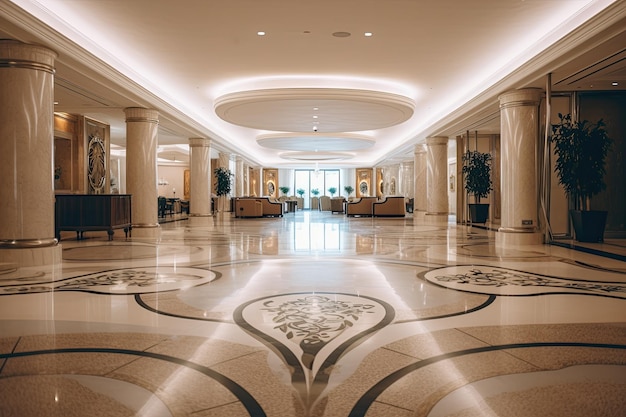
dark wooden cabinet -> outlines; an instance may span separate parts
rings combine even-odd
[[[57,239],[60,239],[60,231],[76,231],[78,239],[82,239],[84,231],[107,231],[110,241],[116,229],[123,229],[127,238],[131,227],[131,194],[56,194],[55,199],[55,231]]]

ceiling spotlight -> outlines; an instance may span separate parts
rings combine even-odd
[[[373,33],[371,32],[365,32],[364,35],[365,37],[369,37],[373,36]]]
[[[618,86],[619,85],[618,82],[612,82],[612,86]]]
[[[317,126],[313,126],[313,132],[317,132],[318,131],[318,127]]]
[[[267,33],[264,31],[258,31],[257,34],[259,36],[263,36]]]

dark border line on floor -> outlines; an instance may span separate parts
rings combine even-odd
[[[62,349],[56,349],[33,351],[15,352],[4,354],[0,354],[0,359],[7,359],[52,354],[79,353],[96,353],[121,354],[132,355],[160,360],[189,368],[194,370],[214,380],[219,383],[236,397],[248,412],[251,416],[266,417],[266,414],[260,405],[253,396],[240,385],[231,379],[205,366],[183,359],[159,353],[126,349],[102,348],[66,348]]]
[[[591,348],[614,349],[621,349],[626,350],[626,345],[614,344],[589,343],[573,342],[533,342],[531,343],[521,343],[487,346],[447,353],[415,362],[388,375],[373,386],[360,398],[352,409],[348,417],[360,417],[365,416],[370,407],[385,390],[402,378],[417,370],[429,365],[442,361],[471,354],[497,351],[509,349],[545,347],[576,347]]]

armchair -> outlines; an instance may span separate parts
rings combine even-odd
[[[339,213],[343,213],[344,211],[344,204],[345,200],[342,196],[337,198],[331,198],[330,203],[331,214],[336,212]]]
[[[270,197],[263,197],[256,200],[261,201],[263,209],[263,216],[276,216],[283,217],[283,203],[269,198]]]
[[[319,197],[320,205],[320,210],[323,211],[331,211],[331,198],[328,196],[321,196]]]
[[[373,216],[380,217],[405,217],[406,206],[405,203],[405,198],[400,196],[387,196],[384,200],[373,203]]]
[[[373,203],[378,199],[375,197],[361,197],[360,199],[350,202],[346,203],[346,216],[372,216],[373,212]]]
[[[254,199],[236,199],[235,206],[235,217],[263,217],[263,206],[260,200]]]

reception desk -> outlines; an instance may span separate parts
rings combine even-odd
[[[55,199],[55,232],[57,239],[60,239],[60,231],[76,231],[78,239],[82,239],[84,231],[107,231],[109,240],[112,240],[115,229],[123,229],[127,238],[131,227],[131,194],[56,194]]]

